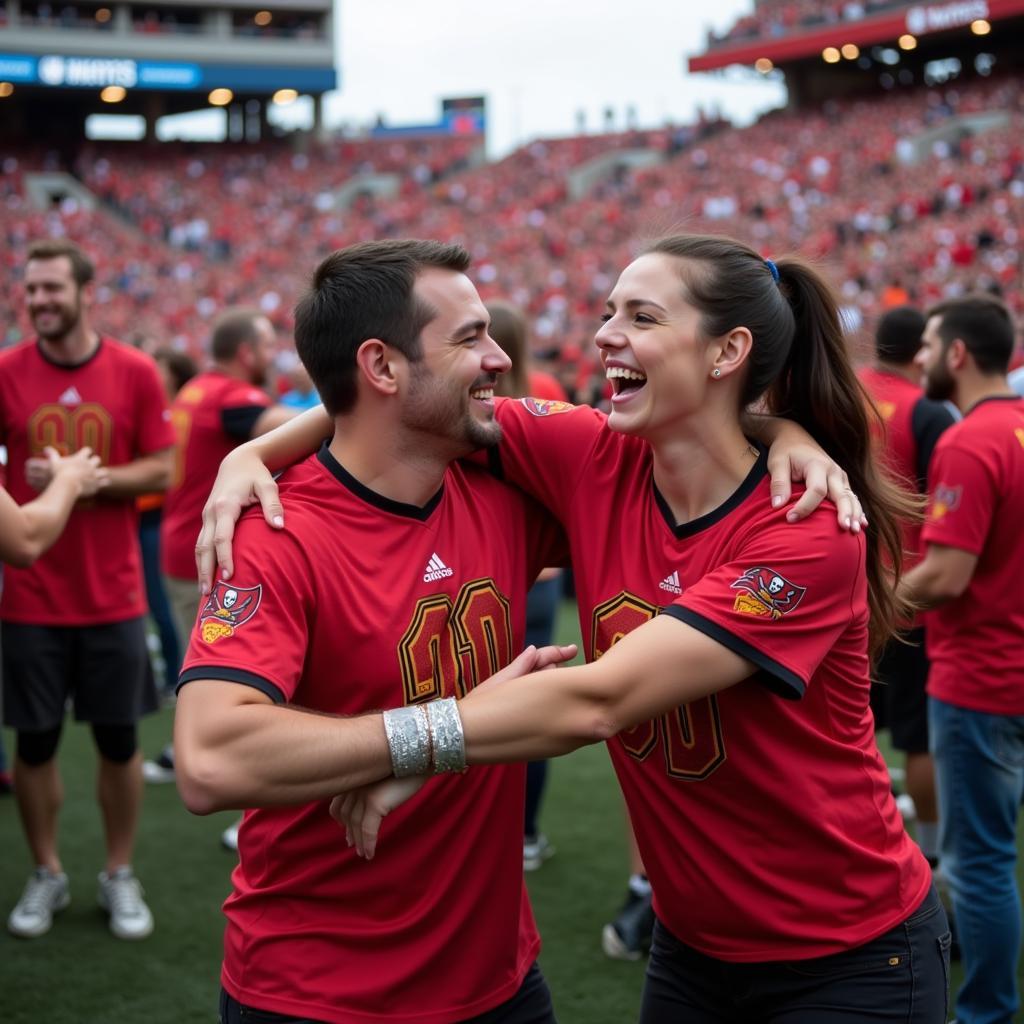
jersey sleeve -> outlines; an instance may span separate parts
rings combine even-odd
[[[135,389],[136,429],[134,449],[140,457],[171,447],[175,444],[175,435],[164,389],[155,363],[149,362],[140,362],[136,373]]]
[[[502,427],[502,441],[492,452],[492,470],[542,503],[563,521],[605,426],[605,415],[589,407],[529,398],[497,400],[497,418]]]
[[[921,398],[914,406],[911,419],[912,431],[916,444],[917,455],[916,470],[919,490],[923,493],[927,493],[930,487],[929,469],[938,440],[947,428],[955,421],[946,406],[926,398]]]
[[[270,404],[268,399],[266,403],[260,404],[236,405],[222,409],[220,416],[222,429],[227,435],[238,442],[243,443],[251,439],[257,422]]]
[[[831,506],[824,505],[803,523],[790,524],[777,514],[747,534],[723,562],[689,588],[664,612],[694,627],[760,668],[762,680],[783,697],[800,698],[819,666],[857,614],[866,612],[865,544],[862,536],[839,533]]]
[[[945,545],[980,556],[989,532],[992,516],[998,504],[998,489],[996,480],[987,462],[976,452],[954,442],[941,444],[936,451],[930,473],[931,485],[928,509],[922,531],[922,540],[926,543]]]
[[[211,594],[201,602],[177,688],[197,679],[216,679],[253,686],[279,703],[289,702],[298,686],[310,637],[315,600],[309,581],[314,578],[298,540],[287,531],[272,534],[258,518],[245,518],[239,524],[234,543],[235,572],[230,582],[217,582]]]

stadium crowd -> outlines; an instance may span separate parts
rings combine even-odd
[[[758,0],[753,12],[738,19],[729,30],[722,34],[708,33],[709,47],[761,39],[774,39],[825,26],[857,21],[888,11],[910,6],[910,0],[812,0]]]
[[[878,118],[877,100],[834,101],[816,110],[770,114],[748,129],[724,132],[712,121],[681,144],[672,130],[533,142],[495,163],[471,167],[479,140],[341,140],[297,152],[274,146],[87,147],[74,162],[74,173],[101,202],[90,212],[70,195],[47,211],[32,210],[21,191],[24,174],[54,165],[53,156],[39,150],[6,156],[0,181],[0,234],[4,243],[5,289],[13,286],[28,238],[68,234],[101,256],[100,295],[109,329],[131,338],[143,334],[196,353],[217,311],[231,304],[257,305],[288,333],[292,306],[309,266],[325,251],[355,241],[390,236],[454,238],[466,243],[474,258],[474,277],[485,299],[504,295],[529,312],[538,348],[561,349],[571,365],[588,346],[593,318],[617,268],[628,259],[634,240],[676,225],[749,237],[768,253],[798,250],[826,262],[854,328],[899,300],[926,304],[962,290],[999,290],[1017,313],[1024,309],[1018,269],[1024,184],[1024,92],[1017,77],[1001,77],[887,96],[885,118]],[[572,198],[569,183],[582,166],[614,149],[653,151],[656,162],[640,169],[614,164],[582,197]],[[954,130],[931,145],[916,162],[903,162],[915,138],[956,118],[986,110],[1006,112],[1005,124],[980,134]],[[400,173],[399,193],[391,198],[359,192],[346,208],[336,203],[334,192],[355,175]],[[16,302],[6,301],[0,314],[0,339],[9,344],[21,335]]]

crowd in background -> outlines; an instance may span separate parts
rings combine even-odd
[[[894,303],[910,301],[924,305],[968,290],[998,291],[1016,313],[1024,310],[1019,271],[1024,184],[1024,103],[1020,77],[993,77],[888,96],[883,100],[860,99],[768,115],[747,129],[724,131],[713,121],[684,132],[677,129],[536,141],[493,163],[477,163],[480,139],[334,140],[298,151],[283,143],[258,145],[88,146],[67,168],[100,202],[92,212],[70,194],[45,212],[29,206],[22,190],[27,173],[61,167],[60,159],[40,148],[14,152],[0,163],[0,259],[5,289],[15,288],[28,238],[68,234],[100,258],[99,302],[105,326],[124,337],[148,336],[196,353],[217,311],[231,304],[258,305],[285,334],[308,268],[326,252],[354,241],[398,235],[463,241],[474,255],[474,278],[484,298],[505,296],[527,310],[538,348],[557,351],[569,382],[588,379],[589,338],[616,269],[627,262],[638,239],[680,227],[746,237],[770,256],[796,250],[821,261],[842,294],[848,324],[855,328]],[[994,111],[1005,113],[1004,124],[977,134],[962,127],[929,144],[917,162],[904,162],[918,137],[961,116]],[[579,172],[616,150],[647,152],[646,167],[613,161],[578,195]],[[367,187],[342,203],[336,194],[359,175],[379,182],[383,175],[399,176],[390,198]],[[11,293],[0,306],[0,344],[12,344],[24,335]]]
[[[749,40],[773,38],[802,31],[814,30],[822,26],[858,21],[888,11],[910,6],[908,0],[818,0],[758,0],[752,12],[738,19],[728,31],[720,35],[709,33],[708,46],[726,45]]]

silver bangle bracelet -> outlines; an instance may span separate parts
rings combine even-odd
[[[383,713],[384,726],[389,748],[394,777],[398,778],[429,773],[431,764],[430,732],[427,713],[421,704],[388,710]]]
[[[426,707],[430,731],[430,739],[433,750],[433,771],[436,773],[464,771],[466,765],[464,735],[460,713],[455,698],[447,698],[429,702]]]

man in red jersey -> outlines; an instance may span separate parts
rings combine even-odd
[[[211,369],[191,379],[178,393],[170,409],[177,437],[174,479],[164,501],[160,538],[162,570],[182,648],[186,647],[196,616],[199,600],[194,551],[204,500],[215,478],[221,459],[234,447],[283,423],[297,412],[274,403],[264,390],[276,348],[276,333],[268,318],[257,309],[235,308],[226,310],[217,320],[210,340]],[[172,782],[174,778],[173,749],[169,744],[155,760],[144,762],[144,776],[148,782]],[[236,847],[237,826],[231,826],[223,835],[225,846]]]
[[[144,630],[145,600],[134,497],[166,488],[171,475],[173,434],[158,372],[151,358],[95,331],[89,322],[93,265],[72,242],[51,241],[31,244],[24,275],[27,306],[37,337],[0,355],[0,438],[9,450],[8,489],[20,504],[48,483],[52,462],[42,457],[47,445],[66,455],[88,445],[109,472],[109,482],[97,498],[78,504],[58,542],[29,569],[8,569],[0,609],[2,619],[5,723],[17,730],[16,793],[22,824],[35,867],[23,895],[7,920],[11,933],[34,938],[50,929],[53,912],[66,907],[71,897],[57,849],[57,822],[62,790],[56,757],[66,700],[73,697],[76,719],[90,722],[99,753],[98,791],[106,837],[106,865],[99,877],[99,903],[110,915],[110,928],[118,938],[139,939],[151,933],[154,924],[131,865],[143,789],[135,726],[140,715],[154,706],[155,694]]]
[[[174,731],[179,790],[192,811],[247,807],[227,915],[220,1020],[232,1024],[259,1012],[289,1020],[343,1024],[487,1022],[551,1022],[550,995],[535,963],[540,944],[522,879],[523,765],[507,766],[434,779],[389,822],[398,841],[370,865],[357,859],[328,813],[328,800],[343,790],[391,771],[380,719],[364,713],[464,693],[504,665],[523,644],[526,591],[541,569],[565,561],[561,534],[534,504],[481,469],[451,462],[498,439],[492,400],[494,380],[510,361],[487,333],[488,314],[465,272],[469,259],[461,247],[430,242],[390,241],[353,246],[324,260],[296,312],[296,346],[336,424],[333,440],[282,477],[280,488],[288,523],[273,535],[252,514],[239,522],[231,582],[218,581],[202,604],[181,678]]]
[[[1017,823],[1024,792],[1024,663],[1020,658],[1024,611],[1016,590],[1024,571],[1024,548],[1019,531],[1024,500],[1024,401],[1012,392],[1005,377],[1015,338],[1010,312],[994,297],[977,295],[945,302],[930,310],[918,362],[929,398],[953,401],[965,416],[938,440],[931,470],[930,505],[923,530],[924,558],[902,581],[908,594],[935,609],[928,626],[930,731],[939,795],[941,864],[950,885],[966,973],[957,998],[956,1017],[963,1024],[1010,1022],[1019,1008],[1018,975],[1021,944],[1021,912],[1015,877]]]
[[[161,527],[161,560],[175,617],[184,645],[188,641],[199,604],[194,548],[203,506],[223,457],[236,446],[277,426],[294,416],[296,411],[274,404],[264,390],[276,347],[276,333],[268,318],[257,309],[235,308],[226,310],[216,321],[210,343],[211,369],[193,378],[180,390],[172,404],[171,415],[177,435],[175,475],[166,496]]]
[[[879,320],[875,337],[876,364],[860,370],[859,377],[882,420],[871,418],[880,450],[891,476],[906,489],[923,494],[928,494],[928,469],[936,441],[954,420],[947,406],[924,396],[914,359],[920,347],[926,320],[921,312],[907,305],[887,311]],[[890,640],[876,665],[872,700],[879,728],[889,727],[893,746],[905,754],[907,794],[912,798],[916,812],[915,839],[933,867],[938,861],[938,823],[933,766],[928,744],[926,683],[928,671],[923,622],[913,623],[903,639]],[[905,571],[921,559],[920,526],[908,523],[904,530]]]

